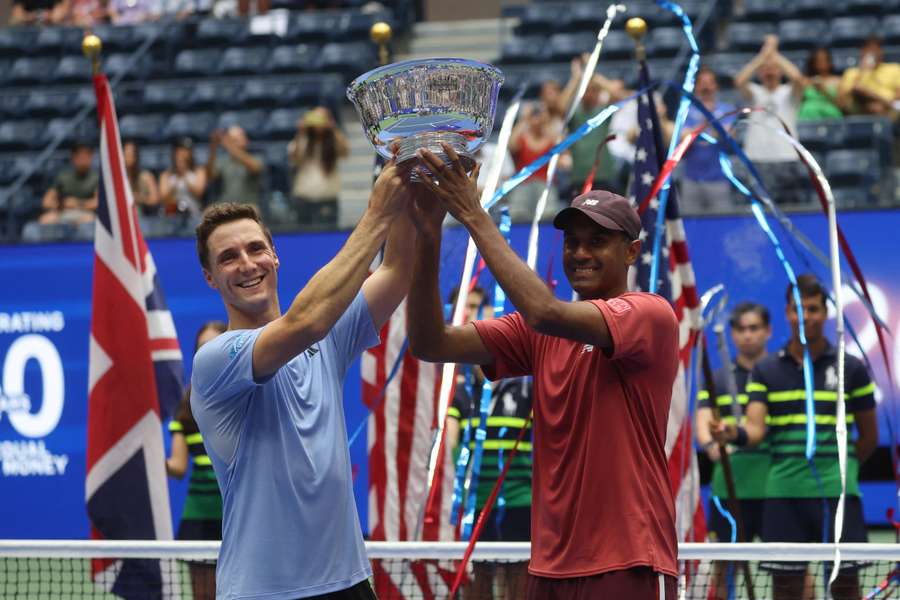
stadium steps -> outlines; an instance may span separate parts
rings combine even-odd
[[[497,58],[502,41],[518,19],[485,19],[466,21],[417,23],[413,26],[407,46],[395,55],[395,60],[400,61],[436,57],[459,57],[492,63]],[[342,110],[343,128],[348,137],[351,149],[349,157],[338,164],[342,185],[339,227],[344,228],[353,227],[364,212],[370,191],[374,154],[371,146],[365,137],[355,110],[348,103]]]

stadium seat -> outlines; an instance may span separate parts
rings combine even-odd
[[[75,28],[55,26],[56,27],[41,27],[33,43],[31,50],[34,55],[62,56],[81,53],[81,44],[84,34],[82,30]]]
[[[55,91],[43,91],[39,89],[33,89],[28,99],[24,111],[28,116],[35,117],[53,117],[75,113],[79,108],[77,92]]]
[[[143,89],[143,109],[153,112],[157,111],[162,112],[175,112],[183,110],[188,106],[188,99],[193,90],[193,86],[187,85],[175,85],[159,83],[149,83]]]
[[[40,146],[46,146],[60,138],[62,148],[67,148],[74,142],[82,142],[94,145],[99,138],[99,128],[94,115],[90,115],[73,126],[71,117],[61,117],[50,120],[42,134],[40,141]]]
[[[825,162],[825,171],[832,185],[846,187],[871,184],[879,180],[880,176],[880,162],[877,152],[865,150],[833,150],[827,154]]]
[[[297,123],[300,118],[306,111],[306,109],[290,108],[278,109],[272,111],[265,125],[264,131],[266,138],[287,140],[292,139],[298,130]]]
[[[240,93],[241,105],[247,109],[268,108],[290,105],[296,95],[297,85],[284,82],[277,82],[269,80],[251,79],[244,83]]]
[[[142,80],[153,75],[154,66],[152,56],[146,54],[140,57],[137,61],[133,62],[133,55],[126,53],[106,55],[103,60],[103,70],[110,79],[116,79],[122,76],[126,80]]]
[[[687,43],[682,30],[675,28],[659,28],[651,31],[648,47],[648,56],[655,58],[673,57],[677,55],[682,45]]]
[[[269,62],[269,69],[271,73],[282,73],[299,72],[311,70],[315,67],[319,51],[319,47],[311,44],[299,44],[295,45],[284,45],[276,47],[272,52]]]
[[[247,27],[243,20],[230,18],[205,18],[200,21],[197,26],[194,40],[199,47],[225,46],[229,47],[240,46],[248,36]]]
[[[604,23],[606,18],[605,10],[600,6],[594,3],[584,2],[575,2],[570,5],[566,21],[565,26],[568,31],[578,31],[597,32]]]
[[[184,50],[178,53],[175,59],[174,67],[175,75],[181,77],[202,77],[211,75],[217,73],[221,56],[221,52],[217,49],[201,49],[199,50]]]
[[[635,51],[635,45],[633,40],[625,32],[617,30],[611,30],[604,41],[602,49],[602,59],[600,65],[604,61],[608,60],[627,59],[633,59]],[[591,52],[596,42],[596,35],[594,32],[592,43],[583,52]]]
[[[30,96],[30,91],[26,89],[22,89],[18,91],[7,91],[0,96],[0,120],[16,118],[23,116],[27,111],[27,106]]]
[[[185,137],[190,138],[195,141],[206,141],[216,125],[216,117],[214,113],[208,112],[202,112],[200,113],[175,113],[169,119],[163,130],[163,138],[169,141],[173,141]]]
[[[877,16],[882,14],[883,10],[890,10],[890,7],[885,4],[884,0],[844,0],[841,2],[832,3],[831,9],[833,14],[838,15],[868,15]]]
[[[11,58],[24,55],[30,52],[39,31],[39,28],[27,27],[2,27],[0,30],[0,56]]]
[[[772,23],[745,23],[739,22],[730,24],[728,28],[727,38],[729,47],[732,51],[755,52],[759,51],[764,41],[765,36],[776,32],[776,26]]]
[[[62,57],[56,67],[52,75],[53,81],[57,82],[74,83],[82,83],[86,84],[90,82],[92,73],[92,69],[89,61],[84,56],[75,54]]]
[[[42,133],[44,129],[44,123],[40,120],[17,120],[0,123],[0,150],[10,151],[15,150],[35,149],[41,146]]]
[[[833,48],[831,52],[833,68],[836,73],[841,73],[847,69],[855,67],[858,65],[859,57],[859,48]]]
[[[832,149],[839,149],[842,145],[844,129],[842,120],[837,119],[833,120],[798,122],[798,139],[809,151],[814,152],[826,151]]]
[[[741,20],[756,22],[768,22],[775,21],[783,17],[783,2],[780,0],[743,0],[744,12]]]
[[[244,111],[228,111],[220,114],[217,120],[216,127],[223,130],[234,125],[238,125],[246,131],[249,137],[257,139],[261,138],[267,118],[267,111],[259,110],[246,110]]]
[[[336,72],[341,73],[350,78],[355,77],[375,67],[377,63],[374,46],[368,42],[353,42],[349,43],[328,43],[323,46],[317,60],[317,69],[324,72]]]
[[[389,23],[393,21],[393,15],[388,11],[365,12],[350,10],[342,13],[341,18],[341,26],[336,30],[340,32],[341,39],[350,40],[361,40],[369,38],[371,27],[374,23],[381,21]]]
[[[844,134],[842,140],[843,147],[850,149],[870,149],[878,151],[883,167],[892,163],[893,134],[891,121],[885,117],[859,116],[849,116],[842,120]]]
[[[145,115],[129,115],[122,117],[119,121],[120,136],[124,139],[130,139],[135,141],[140,144],[150,144],[163,142],[163,129],[166,123],[166,119],[163,115],[150,114]]]
[[[783,50],[792,50],[811,49],[827,41],[828,27],[826,21],[817,19],[804,19],[802,20],[786,20],[779,23],[778,33],[779,39],[779,48]]]
[[[501,51],[501,62],[509,64],[528,64],[540,62],[546,58],[546,47],[543,36],[524,36],[522,37],[514,37],[503,44]]]
[[[883,19],[882,24],[882,40],[887,45],[896,44],[900,44],[900,14],[892,14]]]
[[[792,19],[813,18],[818,19],[827,18],[830,16],[833,3],[825,2],[821,0],[793,0],[789,3],[782,3],[781,14],[781,19]]]
[[[136,50],[139,44],[134,27],[127,25],[97,24],[92,27],[92,32],[96,35],[101,38],[103,45],[103,51],[112,53],[123,52],[132,52]]]
[[[233,47],[226,49],[220,62],[220,71],[222,75],[264,74],[267,70],[268,64],[267,59],[269,54],[268,49],[261,47],[244,48],[238,47]]]
[[[168,146],[146,146],[139,149],[140,155],[140,163],[141,167],[158,174],[171,166],[171,148]]]
[[[57,59],[46,57],[30,58],[32,57],[24,57],[15,60],[12,65],[6,79],[6,83],[10,85],[21,85],[40,84],[52,80],[57,64]],[[90,70],[87,70],[86,77],[90,77]]]
[[[516,31],[517,35],[546,34],[567,29],[569,20],[569,13],[567,5],[549,4],[533,4],[526,7]]]
[[[733,87],[733,79],[737,72],[753,58],[754,54],[748,53],[717,53],[709,56],[706,65],[710,67],[716,74],[720,88],[728,88]]]
[[[832,189],[837,209],[840,210],[851,208],[863,208],[869,206],[872,200],[872,195],[869,190],[863,187],[838,187]]]
[[[288,27],[287,36],[287,41],[302,43],[320,43],[328,41],[333,38],[332,33],[329,28],[335,29],[338,25],[338,19],[332,15],[324,13],[306,12],[292,15],[290,23]]]
[[[868,17],[842,17],[836,18],[831,21],[830,32],[830,45],[833,47],[849,47],[858,48],[866,38],[870,37],[879,27],[878,19],[872,15]]]
[[[596,35],[591,33],[559,33],[551,36],[548,45],[548,60],[555,61],[566,62],[570,61],[573,57],[579,56],[583,53],[591,51],[595,45]]]

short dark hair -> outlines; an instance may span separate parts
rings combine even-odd
[[[829,47],[820,45],[811,50],[807,58],[805,69],[805,74],[809,76],[816,76],[815,66],[816,56],[820,53],[824,52],[828,59],[830,69],[830,73],[834,73],[834,65]]]
[[[69,154],[74,154],[82,150],[86,150],[91,152],[95,151],[92,145],[83,140],[78,140],[73,143]]]
[[[224,224],[240,220],[247,219],[254,221],[260,226],[269,244],[270,248],[274,248],[273,238],[269,229],[263,222],[259,213],[255,206],[249,204],[227,203],[218,203],[210,206],[203,213],[201,223],[195,228],[196,235],[197,251],[200,262],[204,269],[209,269],[210,265],[208,253],[208,239],[215,229]]]
[[[745,301],[736,305],[731,314],[729,321],[730,328],[736,328],[744,315],[752,312],[757,314],[763,322],[764,326],[769,326],[771,321],[769,310],[761,304],[749,301]]]
[[[476,285],[472,287],[469,293],[476,293],[480,295],[482,299],[481,307],[487,303],[487,296],[484,289],[480,285]],[[459,286],[455,286],[451,291],[448,297],[448,304],[455,305],[459,292]]]
[[[797,285],[801,298],[821,297],[822,306],[827,306],[827,300],[828,296],[827,292],[815,275],[809,273],[805,273],[797,276]],[[786,302],[790,305],[793,301],[793,286],[789,283],[786,289]]]
[[[714,69],[707,65],[702,65],[698,70],[696,77],[699,78],[700,74],[707,73],[712,76],[714,80],[718,83],[718,78],[717,74]]]

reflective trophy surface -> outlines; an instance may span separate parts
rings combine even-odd
[[[356,78],[348,87],[347,96],[355,105],[368,138],[378,153],[387,159],[391,158],[390,145],[399,141],[398,165],[408,170],[420,164],[415,153],[420,148],[426,148],[440,157],[445,163],[450,162],[440,144],[444,141],[455,150],[467,172],[474,167],[474,153],[486,140],[492,130],[499,90],[503,80],[502,72],[490,65],[458,58],[435,58],[394,63],[372,70]]]

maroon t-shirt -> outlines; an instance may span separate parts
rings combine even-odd
[[[557,578],[586,576],[643,565],[662,573],[677,576],[677,540],[674,501],[668,477],[665,443],[669,407],[678,361],[678,326],[672,307],[661,296],[645,293],[627,293],[610,300],[591,300],[605,319],[615,345],[609,356],[591,345],[538,333],[528,327],[519,312],[473,324],[496,361],[483,369],[490,379],[534,374],[533,488],[531,574]]]

